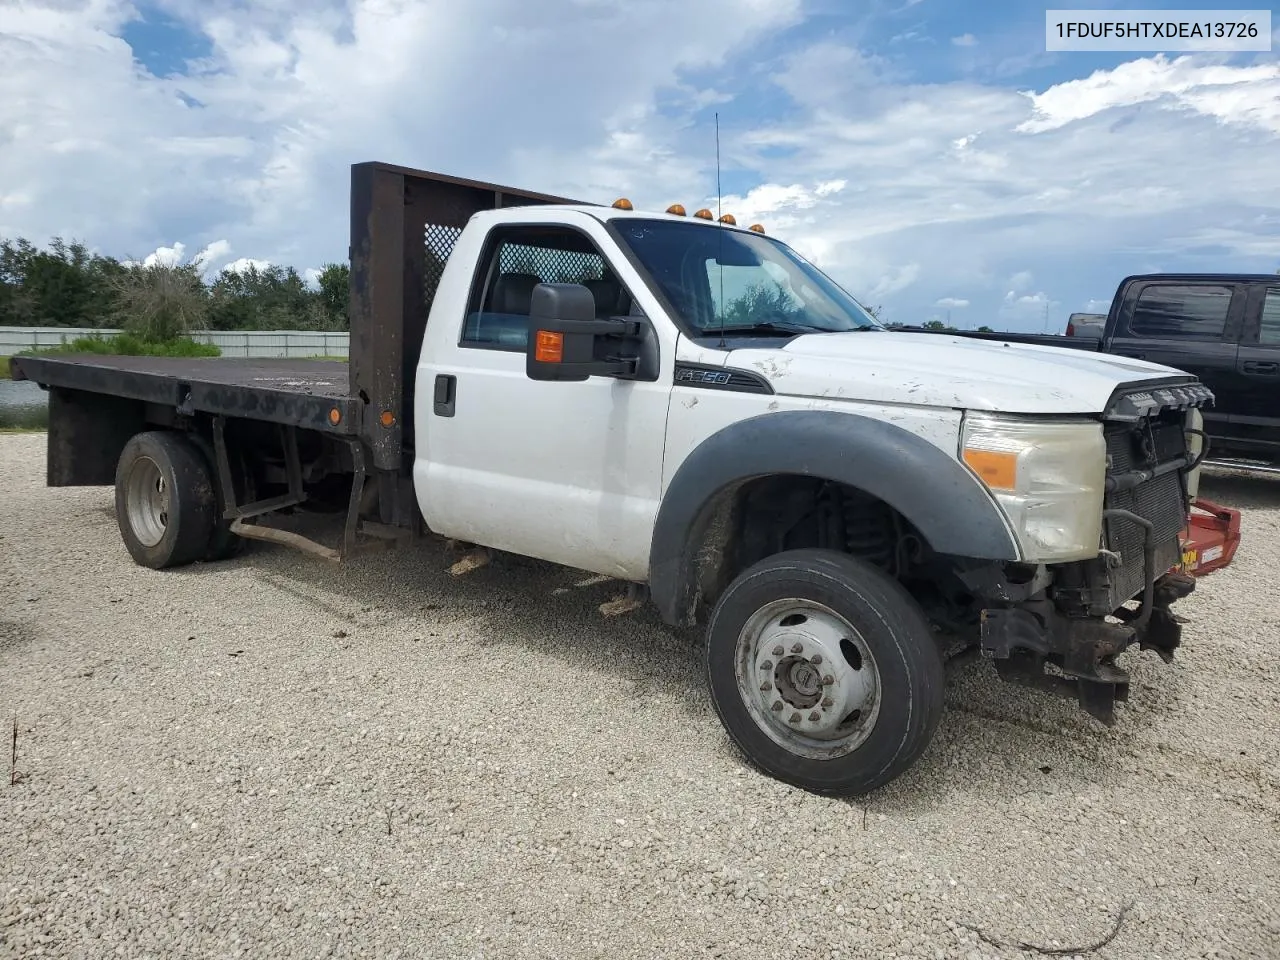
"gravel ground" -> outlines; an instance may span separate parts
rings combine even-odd
[[[0,956],[166,957],[992,957],[1041,956],[1021,943],[1103,958],[1280,958],[1280,673],[1276,662],[1280,557],[1280,481],[1206,479],[1204,492],[1245,508],[1245,544],[1232,569],[1207,578],[1179,610],[1190,619],[1178,661],[1167,667],[1153,654],[1127,654],[1133,694],[1114,729],[1097,725],[1067,702],[999,683],[981,661],[957,670],[940,733],[919,766],[862,804],[813,797],[751,772],[725,739],[703,691],[696,652],[644,612],[606,620],[596,611],[617,585],[545,565],[505,560],[456,580],[445,572],[454,557],[434,543],[338,568],[265,544],[236,560],[161,574],[131,564],[116,532],[109,489],[46,490],[42,434],[0,436],[0,718],[19,727],[16,787],[0,782]]]

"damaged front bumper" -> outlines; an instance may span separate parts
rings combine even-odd
[[[1107,725],[1115,723],[1114,704],[1128,699],[1129,675],[1115,663],[1117,656],[1136,644],[1143,650],[1154,650],[1168,663],[1180,643],[1181,627],[1170,606],[1194,590],[1195,578],[1179,571],[1171,571],[1154,580],[1149,601],[1135,610],[1120,608],[1112,618],[1066,616],[1051,599],[1031,600],[1014,607],[986,609],[981,614],[980,655],[993,660],[1000,678],[1074,698],[1085,711]]]

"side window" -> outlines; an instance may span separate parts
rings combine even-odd
[[[501,227],[491,235],[487,252],[473,286],[460,342],[462,346],[523,352],[528,341],[529,317],[534,288],[540,283],[583,283],[596,298],[596,314],[601,317],[624,315],[632,308],[628,295],[590,239],[575,230],[559,227]]]
[[[1130,323],[1130,333],[1135,336],[1153,338],[1211,340],[1221,338],[1224,332],[1233,291],[1229,286],[1195,286],[1164,284],[1154,284],[1144,288],[1138,297]]]
[[[1280,345],[1280,287],[1269,287],[1266,292],[1261,318],[1261,324],[1259,334],[1259,343],[1269,345]]]

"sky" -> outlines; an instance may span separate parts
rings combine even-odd
[[[716,205],[715,114],[719,113],[722,209],[790,243],[888,321],[1059,332],[1073,311],[1104,311],[1123,276],[1146,271],[1275,271],[1280,265],[1280,28],[1270,53],[1046,53],[1044,7],[1010,0],[288,0],[0,0],[0,236],[44,243],[57,235],[121,259],[198,261],[209,273],[251,262],[293,265],[305,274],[347,257],[349,164],[378,160],[596,202],[626,195],[639,208]],[[1216,4],[1129,1],[1056,7],[1202,9]]]

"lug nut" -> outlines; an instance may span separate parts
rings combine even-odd
[[[820,654],[816,654],[811,658],[811,663],[815,665],[819,665],[823,662],[823,658]]]
[[[816,711],[812,711],[809,715],[808,719],[812,722],[817,722],[820,718],[820,714]]]
[[[770,681],[766,681],[760,685],[760,690],[763,692],[767,692],[772,689],[772,685]]]
[[[803,644],[799,642],[793,644],[791,649],[792,653],[798,654],[803,651]]]
[[[789,722],[793,724],[799,723],[801,719],[801,715],[798,713],[793,713],[789,719]]]
[[[785,653],[783,646],[778,645],[773,648],[772,654],[776,657],[780,657]]]
[[[779,700],[774,702],[771,708],[772,712],[779,712],[783,709],[783,705],[781,700]]]
[[[829,708],[833,705],[834,701],[830,696],[824,698],[821,705],[824,709]]]
[[[833,675],[823,675],[822,684],[825,686],[829,686],[834,683],[834,679]]]
[[[772,661],[766,660],[760,664],[760,669],[764,671],[769,671],[773,669],[773,665]]]

